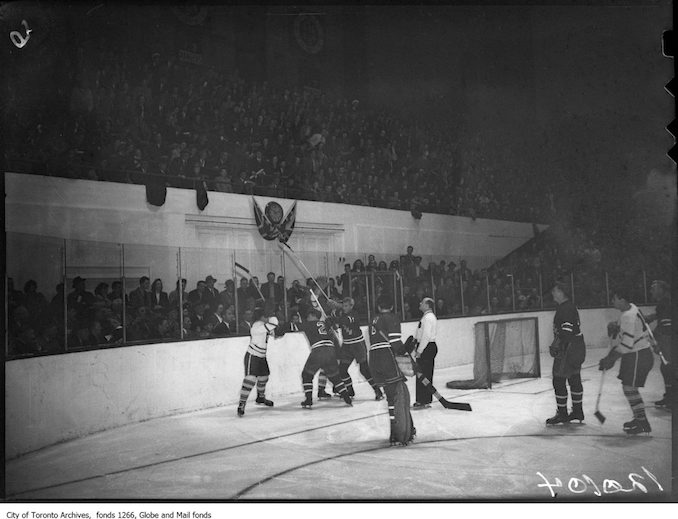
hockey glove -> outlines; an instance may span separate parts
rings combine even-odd
[[[604,371],[608,370],[612,368],[616,362],[617,358],[618,358],[622,355],[618,353],[617,354],[616,350],[612,350],[606,357],[602,358],[599,362],[599,370]]]
[[[607,325],[607,334],[609,338],[615,339],[620,331],[620,327],[618,323],[616,322],[609,322]]]
[[[412,352],[416,347],[417,345],[417,341],[415,340],[413,336],[409,336],[405,342],[404,345],[405,352],[408,354]]]
[[[549,352],[552,357],[555,358],[559,358],[562,354],[562,345],[560,340],[557,336],[552,343],[549,348]]]

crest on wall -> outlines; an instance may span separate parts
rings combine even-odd
[[[296,200],[285,216],[282,206],[274,201],[269,202],[262,211],[254,197],[252,197],[256,222],[259,232],[265,240],[278,240],[283,243],[287,242],[293,232],[296,216]]]
[[[316,16],[308,14],[299,14],[294,21],[294,35],[298,45],[306,52],[310,54],[318,54],[323,48],[325,39],[323,27]]]

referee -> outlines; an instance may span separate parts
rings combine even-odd
[[[419,309],[423,314],[421,318],[415,335],[416,343],[416,347],[413,353],[422,372],[423,376],[433,384],[433,376],[435,357],[437,355],[438,349],[435,341],[436,339],[437,319],[433,311],[435,303],[432,298],[426,297],[420,302]],[[419,378],[416,379],[416,401],[413,405],[413,409],[417,410],[431,407],[432,395],[429,389],[420,382]]]

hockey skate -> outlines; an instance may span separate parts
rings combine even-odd
[[[427,404],[416,402],[415,402],[412,407],[413,410],[419,410],[426,409],[431,407],[431,404],[425,403]]]
[[[245,408],[243,405],[239,405],[237,409],[237,413],[238,417],[243,417],[245,413]]]
[[[376,388],[375,391],[375,400],[378,401],[382,400],[384,397],[383,392],[378,388]]]
[[[350,395],[347,390],[346,392],[342,393],[341,396],[346,404],[352,407],[352,400]]]
[[[326,392],[324,388],[320,388],[317,393],[317,397],[319,400],[322,399],[327,399],[331,398],[331,395]]]
[[[578,420],[580,424],[584,421],[585,417],[582,409],[573,409],[571,413],[568,415],[567,420],[568,422],[572,422],[574,420]]]
[[[353,398],[354,396],[355,398],[355,392],[352,386],[347,388],[348,395]]]
[[[556,425],[562,423],[569,423],[569,417],[566,411],[562,411],[558,408],[556,415],[546,420],[546,425]]]
[[[311,397],[307,397],[304,401],[301,402],[301,406],[306,409],[306,408],[310,409],[313,404],[312,398]]]
[[[650,425],[647,419],[635,419],[630,422],[624,424],[624,431],[629,435],[634,435],[638,434],[643,433],[649,434],[652,430]]]
[[[264,395],[258,395],[256,399],[256,403],[260,405],[264,405],[268,407],[272,407],[274,405],[273,401],[266,399]]]

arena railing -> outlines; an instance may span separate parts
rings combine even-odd
[[[147,343],[215,338],[223,335],[202,324],[196,327],[196,310],[191,292],[210,275],[216,278],[215,288],[221,293],[227,283],[234,288],[233,295],[218,296],[233,307],[223,315],[229,326],[228,334],[248,334],[248,315],[259,297],[255,288],[250,286],[250,277],[257,276],[260,291],[270,271],[282,285],[275,308],[280,320],[289,320],[302,306],[290,290],[295,279],[304,288],[311,276],[317,279],[335,278],[333,298],[345,295],[337,281],[343,272],[343,263],[325,251],[299,251],[289,254],[267,241],[263,251],[228,248],[196,248],[64,239],[8,231],[6,245],[6,323],[5,354],[11,358]],[[649,304],[649,285],[653,279],[666,277],[658,266],[603,270],[598,264],[564,273],[543,267],[510,271],[480,271],[437,278],[429,274],[410,280],[400,271],[350,272],[349,293],[358,297],[357,309],[362,324],[368,324],[376,309],[376,298],[385,291],[392,293],[396,310],[404,321],[417,319],[420,296],[427,296],[443,302],[436,310],[440,317],[450,317],[551,309],[555,306],[548,291],[556,276],[569,285],[573,300],[579,308],[608,307],[613,287],[622,286],[630,289],[634,302]],[[149,300],[135,292],[143,275],[152,283],[157,279],[162,280],[164,296]],[[170,297],[182,279],[186,279],[186,288]],[[244,279],[247,290],[238,292]]]

